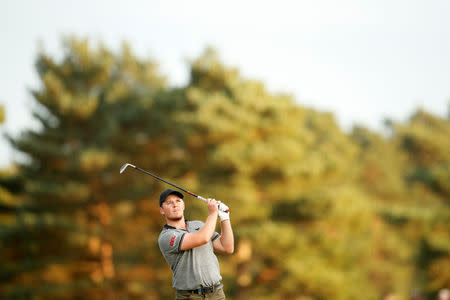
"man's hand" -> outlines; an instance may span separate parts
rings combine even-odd
[[[212,214],[217,214],[218,210],[218,202],[214,199],[208,198],[206,204],[207,202],[207,206],[209,211],[210,216]]]
[[[193,232],[185,234],[180,247],[181,250],[188,250],[205,244],[211,241],[211,239],[214,235],[215,229],[217,223],[218,211],[218,202],[214,199],[206,199],[206,203],[209,211],[209,215],[206,220],[205,225],[197,232]]]
[[[228,206],[227,206],[219,201],[218,202],[219,206],[219,210],[218,212],[221,223],[222,222],[230,219],[230,212]]]

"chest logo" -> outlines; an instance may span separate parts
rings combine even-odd
[[[171,239],[170,244],[170,246],[173,246],[174,245],[174,241],[176,237],[177,236],[173,236]]]

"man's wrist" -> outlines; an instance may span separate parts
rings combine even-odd
[[[221,212],[219,212],[220,221],[222,222],[230,219],[230,217],[229,213]]]

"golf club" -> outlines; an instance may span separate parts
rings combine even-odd
[[[208,200],[187,190],[174,184],[167,181],[153,174],[134,165],[129,163],[125,163],[120,169],[120,175],[124,172],[127,167],[131,167],[135,169],[151,176],[176,188],[180,190],[205,202]],[[224,204],[219,201],[219,210],[223,211],[224,212],[229,212],[229,208]]]

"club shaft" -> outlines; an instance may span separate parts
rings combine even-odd
[[[179,186],[165,180],[156,175],[151,173],[132,164],[128,163],[125,163],[120,169],[120,175],[124,172],[127,167],[131,167],[135,168],[135,169],[153,177],[154,178],[172,186],[180,190],[205,202],[208,200],[187,190]],[[218,206],[220,211],[228,213],[230,211],[228,207],[224,204],[219,201],[219,206]]]
[[[190,195],[195,197],[206,202],[206,199],[187,190],[181,187],[167,181],[163,179],[158,176],[151,173],[145,170],[133,165],[134,168],[151,176],[174,187],[183,191],[189,194]]]

